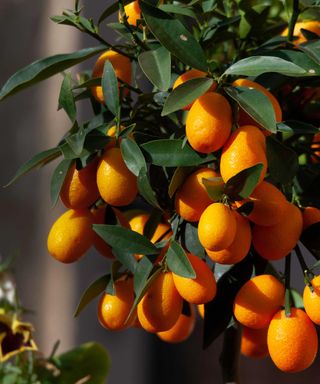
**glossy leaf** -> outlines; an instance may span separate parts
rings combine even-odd
[[[213,83],[213,79],[205,77],[201,77],[193,79],[187,81],[176,88],[171,92],[165,102],[161,115],[165,116],[170,114],[181,109],[191,103],[199,97],[209,90]]]
[[[198,229],[196,224],[187,222],[185,224],[184,230],[181,236],[181,242],[184,247],[191,253],[199,257],[204,258],[205,254],[204,249],[199,240],[198,233]]]
[[[224,73],[224,75],[234,75],[255,76],[262,75],[260,74],[271,72],[279,73],[288,76],[296,77],[300,77],[307,73],[305,69],[289,61],[273,56],[253,56],[240,60],[229,67]]]
[[[86,133],[82,126],[80,127],[77,132],[69,136],[67,136],[65,140],[68,145],[75,156],[76,157],[80,157],[80,154],[81,156],[83,150],[86,137]]]
[[[142,169],[146,171],[147,168],[145,160],[143,155],[137,143],[131,139],[127,138],[122,138],[120,146],[123,159],[127,166],[130,171],[137,177]]]
[[[162,139],[148,142],[142,145],[141,147],[145,153],[148,161],[155,165],[163,166],[167,167],[188,166],[199,165],[214,159],[213,155],[201,155],[193,150],[189,145],[182,146],[184,140],[174,139]]]
[[[64,77],[61,87],[59,96],[58,109],[59,109],[63,108],[67,114],[70,119],[72,123],[76,120],[76,106],[73,93],[72,90],[72,80],[71,73],[66,73]]]
[[[92,283],[90,285],[84,292],[81,297],[80,301],[75,312],[74,316],[77,317],[88,304],[98,296],[105,291],[106,288],[110,279],[110,275],[108,274],[102,276],[96,280]]]
[[[124,265],[127,269],[133,273],[134,273],[135,270],[137,265],[137,262],[133,253],[128,251],[126,248],[122,247],[116,247],[118,248],[113,248],[112,252],[117,260]]]
[[[242,109],[246,112],[256,121],[262,126],[266,129],[272,132],[276,132],[276,119],[274,110],[271,102],[267,96],[266,96],[259,90],[246,87],[227,87],[223,89],[225,89],[226,93],[236,101]]]
[[[145,2],[141,1],[139,3],[145,20],[148,27],[154,35],[165,48],[185,64],[187,64],[194,68],[204,71],[207,71],[206,57],[200,45],[194,37],[184,26],[178,19],[176,19],[169,14]]]
[[[192,9],[182,5],[183,4],[176,4],[178,5],[172,4],[160,4],[159,7],[162,11],[169,13],[172,13],[190,17],[195,19],[197,18],[196,15]]]
[[[183,277],[189,278],[193,279],[196,278],[196,274],[185,252],[179,243],[174,240],[172,240],[166,254],[167,262],[169,269],[174,273]]]
[[[21,90],[46,79],[89,58],[107,49],[104,45],[92,48],[87,48],[68,54],[60,54],[41,59],[34,62],[20,70],[10,77],[6,83],[2,88],[0,92],[0,100],[1,100]]]
[[[319,65],[320,65],[320,46],[319,39],[318,39],[315,41],[311,42],[300,45],[299,48],[304,51],[307,55]]]
[[[116,250],[118,249],[120,250],[125,249],[127,253],[150,254],[158,254],[159,250],[145,237],[136,232],[129,229],[118,226],[108,225],[94,224],[93,227],[94,231],[107,242],[110,246]]]
[[[253,268],[251,260],[247,258],[241,262],[233,266],[219,278],[217,285],[217,295],[212,301],[205,305],[205,312],[203,342],[203,347],[205,348],[209,347],[214,340],[226,329],[233,316],[233,305],[235,297],[237,293],[244,283],[248,281],[251,277]]]
[[[170,198],[172,198],[177,190],[183,183],[184,181],[194,168],[192,167],[177,167],[171,179],[168,189],[168,193]]]
[[[103,76],[102,77],[101,82],[103,93],[104,100],[106,105],[109,110],[115,117],[119,116],[120,107],[119,100],[119,96],[118,81],[113,67],[110,61],[106,60],[104,64]]]
[[[57,147],[39,153],[20,167],[14,176],[5,186],[6,187],[10,185],[14,182],[19,178],[35,168],[43,166],[57,158],[62,155],[61,149]]]
[[[143,235],[147,237],[149,239],[151,239],[158,225],[161,221],[161,220],[163,213],[162,211],[156,208],[154,208],[151,213],[144,227],[143,231]]]
[[[248,198],[251,194],[257,185],[264,165],[260,163],[248,168],[247,168],[240,172],[236,175],[229,179],[225,186],[224,193],[228,195],[231,198],[235,200],[242,200]]]
[[[140,294],[143,290],[150,274],[153,268],[153,263],[147,258],[149,257],[144,256],[137,264],[134,273],[134,289],[136,296],[139,296]]]
[[[267,151],[268,167],[270,174],[271,178],[276,182],[284,184],[291,182],[291,181],[297,173],[298,169],[298,157],[295,151],[290,148],[276,139],[269,136],[267,139]]]
[[[137,184],[139,192],[144,199],[152,206],[161,209],[161,208],[157,200],[155,193],[152,188],[149,179],[148,175],[145,169],[144,168],[140,170],[137,180]]]
[[[281,132],[299,134],[317,133],[320,132],[318,128],[311,124],[300,121],[291,120],[287,120],[280,123],[277,123],[277,130]]]
[[[151,51],[146,51],[141,53],[138,58],[139,63],[142,70],[146,76],[155,87],[162,91],[167,91],[170,86],[171,78],[171,56],[169,51],[165,48],[160,46],[161,47]]]
[[[224,192],[225,185],[222,178],[220,177],[214,177],[212,178],[202,178],[202,182],[205,187],[208,194],[210,198],[214,201],[220,200]]]
[[[62,160],[56,168],[53,173],[51,180],[51,185],[50,189],[51,201],[52,206],[55,206],[58,200],[60,192],[64,182],[66,176],[73,162],[72,160]]]

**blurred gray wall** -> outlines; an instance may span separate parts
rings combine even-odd
[[[110,350],[112,365],[109,384],[139,384],[164,383],[205,384],[221,382],[218,361],[221,340],[204,352],[201,348],[202,329],[200,320],[194,335],[183,345],[168,345],[158,341],[156,337],[139,330],[131,330],[113,333],[105,331],[98,323],[96,317],[96,303],[90,305],[77,319],[72,318],[74,310],[83,289],[108,268],[107,262],[93,251],[75,265],[62,265],[51,258],[46,251],[46,238],[51,225],[63,210],[60,203],[53,210],[50,205],[49,184],[53,167],[49,166],[39,171],[33,171],[8,188],[0,190],[0,252],[6,256],[16,255],[16,272],[18,288],[24,306],[36,312],[28,318],[35,324],[37,341],[41,350],[48,354],[57,338],[61,340],[60,352],[80,343],[91,340],[99,341]],[[1,39],[0,84],[2,85],[9,76],[22,67],[39,58],[57,53],[68,52],[87,46],[92,46],[97,44],[69,27],[58,26],[49,20],[49,16],[61,13],[63,9],[72,8],[74,1],[50,0],[0,0],[0,33]],[[61,77],[57,76],[0,103],[0,184],[4,186],[20,165],[39,151],[55,146],[62,134],[69,128],[68,121],[63,112],[57,112],[57,102]],[[306,372],[294,375],[284,375],[275,368],[270,360],[254,361],[242,358],[242,382],[250,384],[275,382],[293,384],[303,383],[308,380],[312,383],[318,382],[318,362]],[[97,16],[107,5],[107,1],[88,1],[84,1],[87,15]],[[294,265],[301,287],[301,277],[299,269]],[[110,35],[104,32],[109,40]]]

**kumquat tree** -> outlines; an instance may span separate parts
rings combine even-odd
[[[95,45],[72,53],[63,53],[36,61],[11,76],[0,90],[0,101],[58,73],[63,74],[58,103],[70,119],[70,128],[57,145],[38,154],[21,166],[9,184],[31,170],[57,160],[50,187],[52,204],[62,203],[66,210],[52,225],[47,240],[48,254],[60,263],[75,263],[93,246],[105,259],[107,273],[89,285],[79,301],[76,316],[98,295],[97,316],[102,326],[111,331],[137,327],[154,334],[166,343],[181,343],[191,335],[197,314],[203,318],[203,347],[207,348],[224,332],[224,344],[220,359],[223,383],[241,383],[240,353],[251,358],[270,357],[277,368],[287,373],[299,372],[311,366],[318,352],[317,326],[320,320],[320,204],[320,2],[311,0],[287,1],[143,0],[118,0],[107,7],[98,20],[87,18],[85,9],[75,0],[74,9],[52,17],[53,22],[70,26],[91,37]],[[302,296],[292,287],[291,258],[298,259],[305,288]],[[80,102],[91,106],[91,118],[85,121],[79,116]],[[110,28],[118,34],[114,42],[107,39]],[[86,66],[86,59],[96,56],[95,66]],[[85,70],[78,72],[69,69],[80,63]]]

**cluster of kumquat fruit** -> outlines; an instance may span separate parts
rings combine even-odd
[[[99,278],[83,295],[76,314],[95,296],[101,294],[98,306],[98,317],[101,325],[110,330],[121,330],[131,327],[140,327],[169,343],[182,342],[190,336],[195,326],[197,309],[204,320],[206,346],[230,326],[242,329],[241,352],[248,357],[270,356],[277,367],[286,372],[296,372],[310,367],[317,353],[318,339],[315,324],[320,325],[320,277],[313,274],[318,264],[307,267],[301,244],[320,260],[318,235],[320,221],[319,116],[315,113],[305,115],[307,110],[319,104],[320,74],[319,57],[315,58],[320,36],[320,20],[295,23],[296,9],[286,30],[281,22],[282,9],[279,3],[278,28],[272,29],[269,22],[273,18],[266,12],[267,39],[247,40],[238,46],[234,41],[224,54],[220,43],[226,28],[234,33],[244,33],[237,22],[222,18],[213,30],[207,20],[194,37],[180,19],[204,12],[209,18],[220,14],[196,4],[188,7],[172,3],[155,5],[136,1],[105,10],[99,21],[119,10],[117,29],[127,42],[102,50],[90,73],[81,74],[75,86],[65,75],[60,95],[60,104],[74,123],[71,130],[58,146],[65,159],[58,166],[52,180],[53,190],[68,210],[55,221],[48,235],[48,252],[59,261],[67,264],[77,261],[93,246],[103,256],[113,261],[110,273]],[[290,262],[292,254],[298,258],[306,285],[302,299],[290,285]],[[92,20],[90,29],[77,12],[54,18],[56,22],[71,24],[103,42]],[[93,107],[95,117],[82,124],[76,122],[71,104],[87,98]],[[278,274],[270,262],[285,260],[285,272]],[[299,120],[299,96],[303,94],[303,121]],[[146,91],[138,84],[142,79],[154,87]],[[43,164],[51,160],[43,156]]]

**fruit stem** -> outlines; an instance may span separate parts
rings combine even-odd
[[[223,348],[219,359],[222,370],[223,384],[240,384],[239,369],[239,363],[241,342],[241,338],[242,330],[239,324],[236,323],[226,329],[224,335]]]
[[[291,315],[291,302],[290,283],[290,279],[291,261],[291,253],[287,255],[285,259],[285,313],[286,317],[290,317]]]
[[[289,22],[288,39],[289,42],[292,41],[293,37],[294,29],[296,23],[300,12],[299,7],[299,0],[293,0],[293,8],[291,17]]]
[[[299,245],[297,244],[295,248],[295,252],[296,254],[302,270],[303,271],[305,284],[309,286],[309,288],[313,290],[313,288],[311,282],[314,276],[313,272],[311,271],[310,270],[306,264],[304,259]]]

